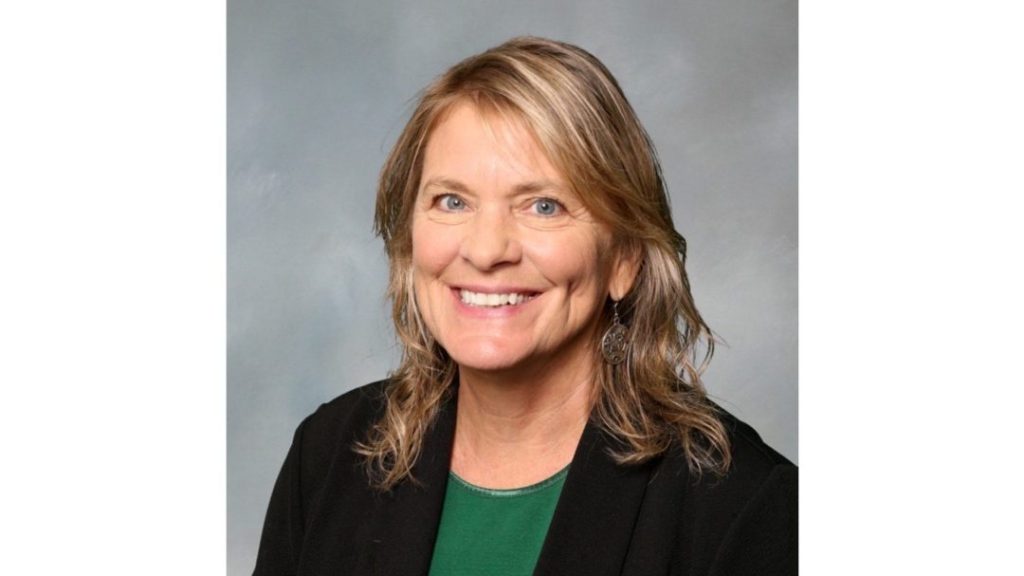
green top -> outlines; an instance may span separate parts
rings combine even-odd
[[[530,576],[534,569],[568,471],[567,467],[548,479],[524,488],[505,490],[494,490],[473,486],[451,472],[447,486],[437,539],[429,572],[430,576]]]

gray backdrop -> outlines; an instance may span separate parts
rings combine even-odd
[[[659,149],[678,227],[689,242],[689,271],[697,303],[707,321],[723,340],[705,378],[712,397],[756,428],[781,453],[797,461],[797,5],[795,0],[631,2],[389,1],[385,2],[230,0],[228,4],[227,67],[227,287],[227,533],[229,575],[251,573],[268,496],[296,425],[319,404],[357,385],[384,377],[397,358],[384,293],[386,273],[382,244],[371,233],[375,178],[387,152],[404,124],[417,91],[459,59],[523,33],[546,36],[579,44],[604,61],[618,79]]]

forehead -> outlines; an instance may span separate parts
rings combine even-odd
[[[457,102],[439,118],[427,141],[425,149],[421,185],[433,177],[495,177],[503,179],[532,179],[541,178],[567,185],[562,173],[546,154],[526,122],[515,113],[498,110],[485,110],[469,102]]]

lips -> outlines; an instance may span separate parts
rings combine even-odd
[[[459,289],[458,294],[461,302],[469,306],[493,308],[505,306],[513,306],[521,304],[533,299],[537,293],[529,292],[513,292],[501,293],[477,292],[465,289]]]

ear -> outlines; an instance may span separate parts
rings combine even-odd
[[[631,242],[616,249],[611,268],[608,287],[609,295],[613,300],[618,301],[625,297],[632,288],[638,275],[641,263],[641,248],[639,244]]]

